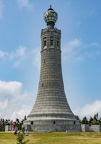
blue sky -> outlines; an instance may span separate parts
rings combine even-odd
[[[62,43],[62,69],[66,96],[73,113],[80,116],[80,118],[87,116],[87,117],[92,116],[98,112],[101,117],[101,56],[101,10],[101,1],[99,0],[54,0],[12,0],[8,1],[4,0],[0,0],[0,108],[0,117],[13,119],[17,118],[22,119],[24,116],[29,114],[34,104],[37,95],[40,72],[40,57],[41,41],[40,37],[41,33],[41,29],[46,28],[46,25],[43,18],[44,11],[45,13],[51,4],[53,8],[58,14],[58,20],[55,26],[59,29],[61,29],[62,35],[61,41]]]

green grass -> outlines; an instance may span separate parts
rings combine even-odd
[[[94,132],[88,133],[90,132],[83,132],[77,133],[75,132],[71,133],[61,132],[45,133],[38,133],[32,132],[34,133],[30,133],[30,136],[25,136],[25,140],[26,140],[30,139],[29,140],[28,144],[101,144],[101,133]],[[17,136],[14,136],[13,133],[9,132],[9,133],[4,132],[3,134],[1,131],[0,136],[0,144],[14,144],[18,143],[16,141]]]

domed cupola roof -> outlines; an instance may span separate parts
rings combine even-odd
[[[54,26],[58,18],[58,14],[51,8],[51,4],[50,7],[44,14],[44,19],[47,24],[47,26],[55,27]]]

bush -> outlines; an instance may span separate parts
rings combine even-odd
[[[18,133],[17,140],[17,144],[25,144],[23,143],[24,137],[23,133],[19,132]]]
[[[23,133],[19,131],[18,133],[17,140],[17,144],[25,144],[30,140],[24,141],[24,134]]]

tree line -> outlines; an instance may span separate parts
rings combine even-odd
[[[101,125],[101,116],[100,119],[97,112],[94,116],[89,118],[89,121],[88,119],[85,115],[85,118],[84,116],[82,120],[77,116],[76,115],[77,120],[79,120],[81,124],[89,124],[89,126],[94,125]]]
[[[26,120],[26,116],[23,117],[25,118],[21,120],[20,121],[17,117],[15,121],[9,119],[5,119],[1,118],[0,121],[0,131],[5,131],[5,126],[8,125],[12,125],[14,121],[15,123],[16,121],[16,128],[17,126],[19,131],[20,130],[22,129],[23,121]]]

